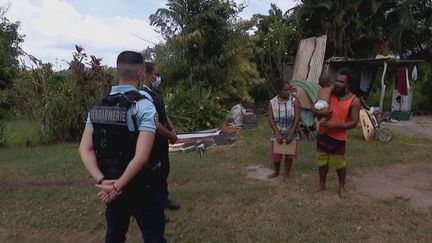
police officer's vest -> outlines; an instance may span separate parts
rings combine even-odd
[[[118,179],[124,172],[129,162],[134,158],[137,140],[139,134],[137,116],[132,111],[132,119],[134,126],[134,131],[129,131],[127,123],[127,111],[140,100],[146,98],[137,91],[130,91],[125,93],[120,93],[109,95],[96,101],[90,112],[90,120],[93,126],[93,145],[95,149],[98,166],[106,179]],[[143,172],[147,169],[145,169],[136,177],[144,177]]]
[[[150,89],[146,87],[141,87],[143,88],[138,89],[144,91],[152,97],[154,105],[158,114],[158,116],[159,122],[165,126],[167,126],[168,121],[167,120],[167,116],[164,102],[162,97],[160,93],[156,90],[150,90]]]
[[[169,145],[167,138],[160,135],[160,133],[156,132],[155,138],[150,158],[154,161],[160,161],[161,165],[168,161],[168,157]],[[162,96],[155,90],[151,90],[146,87],[140,88],[140,89],[148,94],[152,97],[154,105],[158,114],[158,122],[162,124],[163,126],[167,127],[168,122],[167,121],[167,117],[165,107]]]

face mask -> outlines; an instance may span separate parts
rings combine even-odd
[[[154,80],[153,86],[154,88],[158,88],[160,86],[161,82],[161,77],[159,76],[157,76],[155,82]]]

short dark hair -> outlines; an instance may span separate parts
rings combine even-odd
[[[357,79],[357,74],[352,70],[348,68],[345,67],[340,69],[336,72],[336,75],[342,75],[347,77],[348,84],[350,87],[351,88],[355,88],[357,84],[358,80]]]
[[[143,67],[144,61],[143,57],[140,53],[133,51],[123,51],[118,55],[117,60],[117,70],[121,78],[129,79],[133,78],[137,75],[138,71],[142,69]]]
[[[286,84],[290,85],[289,81],[283,80],[277,80],[275,84],[275,87],[278,92],[281,91]]]

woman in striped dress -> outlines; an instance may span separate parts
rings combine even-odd
[[[280,144],[284,142],[288,144],[294,139],[298,139],[298,135],[296,131],[299,124],[300,116],[300,104],[292,92],[292,88],[288,81],[281,81],[277,83],[277,89],[278,95],[271,99],[268,108],[268,119],[272,132],[271,145],[272,143],[272,159],[274,167],[274,172],[267,177],[270,178],[274,178],[280,175],[280,167],[282,159],[282,154],[277,154],[273,152],[274,144],[276,142]],[[284,181],[288,178],[290,170],[293,160],[297,158],[297,151],[295,155],[285,155],[285,164]]]

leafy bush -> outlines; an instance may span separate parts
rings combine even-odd
[[[35,59],[32,59],[37,66],[38,67],[31,70],[22,70],[13,84],[14,93],[14,101],[17,108],[31,120],[36,127],[39,135],[40,142],[44,143],[48,143],[48,137],[50,124],[49,113],[49,99],[51,95],[59,95],[49,89],[49,80],[53,74],[53,73],[51,64],[44,64]]]
[[[276,92],[276,91],[272,82],[267,81],[262,83],[258,84],[252,88],[250,92],[249,92],[251,97],[252,97],[256,104],[264,104],[268,105],[269,100],[275,96]]]
[[[82,48],[77,47],[77,51],[73,57],[73,61],[69,63],[70,66],[66,74],[67,78],[58,80],[55,87],[57,92],[62,95],[53,97],[50,109],[51,115],[51,119],[56,122],[52,126],[52,132],[55,138],[59,140],[75,140],[79,139],[84,128],[87,112],[96,99],[108,94],[110,89],[113,78],[111,71],[101,65],[101,59],[92,56],[88,59]]]
[[[7,5],[1,4],[0,7],[0,90],[8,89],[12,86],[12,82],[16,75],[19,70],[19,57],[22,53],[21,44],[23,41],[23,35],[19,33],[20,26],[20,22],[11,22],[6,16],[8,9]]]
[[[20,22],[11,22],[6,16],[8,9],[8,5],[1,4],[0,9],[0,145],[4,144],[5,137],[6,121],[10,118],[12,111],[12,102],[9,95],[13,80],[19,70],[19,57],[22,53],[21,45],[23,41],[23,35],[19,33]]]
[[[87,101],[82,98],[80,99],[76,99],[78,90],[67,75],[54,74],[50,79],[50,90],[52,94],[50,97],[47,97],[50,127],[50,135],[54,140],[71,141],[78,139],[83,128],[84,121],[87,111],[83,109]]]
[[[59,72],[55,73],[52,69],[52,65],[43,63],[35,58],[31,57],[35,67],[30,70],[23,70],[20,74],[19,78],[14,82],[14,99],[16,105],[22,113],[29,117],[36,127],[38,131],[40,142],[47,143],[52,139],[62,141],[73,141],[79,139],[84,126],[89,108],[97,98],[107,94],[111,85],[112,77],[106,68],[101,66],[101,59],[91,56],[89,62],[82,48],[77,47],[77,51],[74,56],[69,68],[66,72]]]
[[[169,115],[175,126],[178,131],[193,131],[201,129],[207,129],[217,127],[221,125],[227,112],[220,104],[221,97],[209,90],[200,90],[196,87],[189,89],[182,87],[174,90],[174,89],[167,93],[165,101],[166,103]]]
[[[8,90],[6,89],[4,90],[0,89],[0,146],[4,144],[5,140],[6,120],[11,116],[10,112],[11,102],[8,94]]]
[[[413,111],[422,114],[432,114],[432,70],[431,65],[427,64],[419,69],[421,75],[419,80],[415,82],[414,86],[413,101]]]

